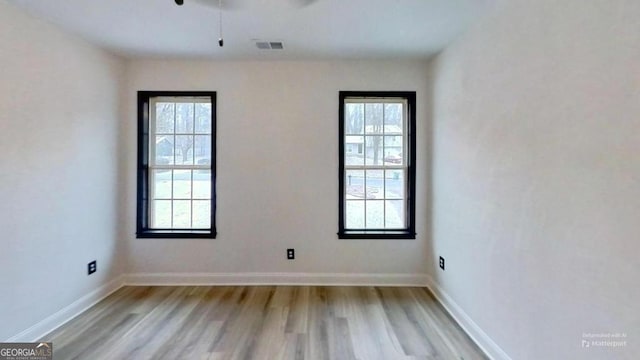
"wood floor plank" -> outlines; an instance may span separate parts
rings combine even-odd
[[[173,287],[124,287],[40,340],[53,342],[55,359],[133,359],[274,360],[312,360],[335,359],[339,360],[482,359],[487,358],[438,303],[429,291],[423,288],[379,287],[264,286],[177,286]]]
[[[417,309],[425,315],[422,322],[423,326],[429,326],[430,332],[430,338],[435,343],[440,343],[445,344],[447,357],[454,359],[475,360],[486,359],[486,356],[479,350],[477,346],[444,309],[436,302],[435,298],[428,289],[420,288],[414,290],[412,293],[416,298],[419,305]],[[434,303],[439,306],[427,306],[425,305]]]
[[[291,302],[288,304],[289,308],[289,312],[285,329],[285,332],[290,333],[302,334],[306,333],[309,307],[309,301],[310,287],[293,287],[291,298]]]
[[[405,355],[410,356],[436,356],[437,352],[422,329],[417,324],[419,321],[410,310],[416,305],[404,296],[405,289],[395,288],[380,288],[376,289],[381,301],[382,307],[390,325],[392,333],[395,335]]]
[[[330,359],[329,354],[329,349],[327,327],[327,299],[326,288],[320,287],[312,287],[309,294],[308,305],[307,327],[306,332],[307,335],[305,345],[305,359],[316,359],[321,360]]]
[[[68,323],[49,334],[49,336],[58,338],[61,340],[56,344],[62,348],[66,346],[77,339],[79,335],[86,333],[87,329],[97,323],[103,321],[111,316],[111,314],[117,314],[119,308],[125,308],[129,305],[126,299],[132,298],[132,292],[143,292],[144,288],[135,288],[124,288],[116,293],[112,294],[100,302],[84,312],[81,317],[77,317],[73,322]]]

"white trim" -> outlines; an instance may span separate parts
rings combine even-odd
[[[162,285],[166,286],[175,285],[298,285],[321,286],[350,286],[354,285],[369,286],[412,286],[425,287],[428,281],[428,275],[424,274],[358,274],[336,273],[135,273],[126,275],[125,285]]]
[[[429,275],[427,285],[437,300],[453,318],[465,332],[488,357],[495,360],[511,360],[508,354],[497,345],[472,319]]]
[[[123,286],[123,277],[119,276],[82,297],[72,303],[7,340],[5,342],[33,342],[41,338],[65,324],[84,312]]]

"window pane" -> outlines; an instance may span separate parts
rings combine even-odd
[[[405,202],[402,200],[387,200],[385,206],[385,214],[386,228],[393,229],[398,229],[405,228],[406,224],[404,216],[405,210]]]
[[[150,237],[188,237],[191,229],[197,228],[205,231],[193,232],[194,237],[215,237],[214,228],[215,205],[212,201],[215,172],[211,165],[215,160],[215,139],[213,135],[215,131],[215,92],[198,92],[138,91],[138,128],[142,131],[138,134],[139,144],[147,149],[140,149],[139,156],[149,156],[141,162],[149,166],[138,168],[138,206],[144,209],[138,212],[136,236],[141,238]],[[186,230],[172,233],[170,229]]]
[[[384,105],[384,113],[385,133],[388,134],[394,133],[397,134],[401,134],[403,131],[403,105],[399,103],[389,103]]]
[[[173,199],[191,199],[191,170],[173,170]]]
[[[171,181],[171,170],[153,170],[152,174],[153,190],[153,199],[171,199],[172,184]]]
[[[367,199],[379,199],[384,198],[384,181],[383,177],[384,171],[382,170],[366,170],[366,185]]]
[[[174,200],[173,203],[173,228],[182,228],[182,229],[191,227],[191,200]]]
[[[193,228],[210,228],[211,219],[210,206],[210,201],[193,201]]]
[[[189,133],[193,133],[194,119],[194,103],[176,103],[176,120],[175,118],[176,125],[176,133],[183,133],[181,134]]]
[[[365,128],[367,134],[382,134],[383,118],[383,104],[379,103],[365,103]]]
[[[364,170],[348,170],[345,172],[346,198],[349,199],[364,199],[365,197],[364,190],[365,192],[364,174]]]
[[[415,106],[415,92],[394,92],[340,91],[340,98],[345,101],[341,104],[342,112],[341,123],[344,128],[341,147],[342,172],[345,178],[341,182],[341,197],[344,213],[339,234],[339,238],[365,238],[368,233],[373,238],[415,238],[413,232],[415,224],[409,222],[413,217],[413,201],[409,201],[415,194],[408,194],[410,189],[407,181],[414,181],[408,175],[414,173],[413,160],[408,158],[412,152],[411,145],[414,140],[415,119],[413,118]],[[381,233],[376,232],[385,229],[390,231]]]
[[[161,135],[155,137],[155,165],[169,165],[174,164],[174,159],[173,152],[174,148],[173,144],[174,138],[172,135]]]
[[[345,145],[345,165],[364,165],[364,136],[346,136]]]
[[[388,165],[399,165],[403,164],[403,136],[384,136],[384,162]]]
[[[193,154],[194,140],[192,135],[176,135],[175,138],[176,143],[175,146],[175,164],[192,165],[193,163]]]
[[[384,228],[384,201],[380,200],[366,200],[366,227],[373,229],[380,229]]]
[[[365,159],[366,165],[383,165],[383,136],[365,136]]]
[[[195,133],[202,133],[211,134],[211,122],[212,108],[211,103],[195,103],[195,119],[196,117],[195,126]]]
[[[211,195],[211,170],[195,170],[193,173],[193,199],[210,199]]]
[[[346,200],[345,224],[346,228],[351,229],[365,229],[364,212],[365,207],[364,204],[365,202],[362,200]]]
[[[207,135],[196,135],[195,138],[195,149],[194,147],[195,160],[197,165],[211,165],[211,136]]]
[[[345,134],[362,134],[364,131],[364,104],[360,103],[347,103],[345,106],[344,123],[345,121]]]
[[[153,227],[158,228],[171,228],[171,221],[172,217],[171,212],[171,200],[153,200]]]
[[[406,192],[405,187],[404,170],[385,170],[386,181],[385,198],[388,199],[404,199]]]
[[[156,118],[155,129],[157,134],[166,134],[174,132],[174,117],[175,103],[156,103]]]

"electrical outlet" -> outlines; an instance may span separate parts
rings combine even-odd
[[[96,272],[97,270],[97,261],[95,260],[88,263],[88,275],[90,275]]]
[[[445,268],[445,260],[441,255],[439,258],[439,266],[444,272]]]
[[[295,258],[295,250],[293,249],[287,249],[287,259],[290,260],[294,260]]]

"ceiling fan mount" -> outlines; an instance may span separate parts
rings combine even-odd
[[[216,5],[216,0],[193,0],[204,5],[217,7],[219,12],[219,36],[218,43],[219,47],[223,47],[224,41],[222,34],[222,10],[227,10],[232,8],[236,6],[241,7],[240,3],[243,1],[241,0],[224,1],[225,6],[223,8],[223,4],[222,0],[218,0]],[[318,0],[287,0],[300,7],[304,7],[308,6],[312,4]],[[180,6],[184,5],[184,0],[174,0],[176,5]],[[227,5],[230,1],[233,5],[231,6]]]
[[[206,6],[210,6],[218,8],[222,8],[224,10],[230,10],[237,9],[245,7],[247,0],[239,0],[225,1],[223,5],[214,0],[193,0]],[[301,7],[305,7],[311,5],[318,0],[286,0],[290,3],[295,6]],[[184,0],[174,0],[177,5],[181,7],[184,3]]]

